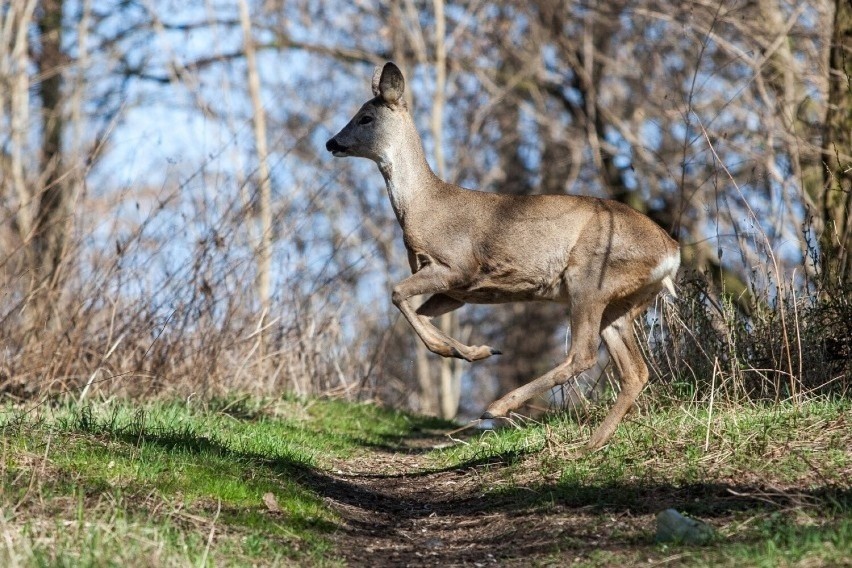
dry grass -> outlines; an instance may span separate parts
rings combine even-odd
[[[714,296],[708,289],[707,280],[699,276],[693,276],[680,282],[678,299],[660,303],[649,324],[639,330],[650,347],[646,354],[651,370],[653,391],[660,401],[700,401],[704,403],[747,403],[759,401],[803,401],[811,397],[827,394],[848,395],[852,373],[852,328],[852,290],[840,286],[806,295],[798,295],[794,292],[783,302],[763,294],[748,314],[738,308],[730,298]]]
[[[340,304],[353,288],[338,283],[330,291],[329,282],[344,278],[332,265],[327,274],[296,270],[277,282],[281,289],[265,312],[257,305],[255,285],[256,252],[242,240],[232,208],[224,205],[224,213],[213,215],[204,209],[195,212],[196,231],[201,234],[194,243],[194,250],[184,250],[187,239],[171,239],[167,229],[180,208],[188,205],[169,195],[157,197],[162,203],[128,228],[118,224],[105,230],[96,223],[80,228],[79,240],[69,245],[62,278],[54,286],[31,280],[26,258],[26,246],[7,231],[0,231],[0,342],[0,391],[18,400],[35,400],[47,394],[67,393],[71,398],[104,397],[198,396],[211,397],[235,391],[258,395],[293,393],[304,396],[332,392],[354,395],[376,351],[372,336],[361,338],[346,330],[346,319],[358,316],[359,309],[345,313]]]

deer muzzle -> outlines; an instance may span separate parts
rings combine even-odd
[[[338,157],[344,157],[348,155],[348,147],[342,145],[337,142],[336,138],[332,138],[326,142],[326,147],[327,151],[331,152],[333,156]]]

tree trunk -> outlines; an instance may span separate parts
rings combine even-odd
[[[38,26],[41,36],[41,52],[36,61],[39,76],[43,78],[38,84],[38,93],[41,103],[41,118],[43,138],[40,168],[44,177],[44,188],[41,193],[36,218],[36,247],[40,257],[45,263],[46,273],[53,276],[59,265],[61,252],[66,232],[64,225],[67,204],[62,169],[62,136],[64,124],[61,107],[62,87],[62,68],[65,58],[61,49],[62,37],[62,14],[63,8],[61,0],[47,0],[42,2],[42,8],[38,18]]]
[[[824,227],[820,240],[823,273],[839,282],[852,283],[852,0],[835,0],[835,10],[829,59],[828,102],[823,138],[824,183],[821,204]]]
[[[12,6],[0,21],[4,29],[11,32],[8,37],[3,38],[2,48],[9,54],[0,71],[10,86],[8,93],[0,89],[0,113],[8,108],[10,130],[9,136],[10,148],[8,160],[0,164],[4,175],[0,177],[0,193],[17,197],[17,208],[14,214],[14,228],[23,243],[27,243],[31,237],[33,218],[32,202],[33,198],[33,188],[26,183],[24,160],[29,122],[30,97],[29,56],[30,48],[28,31],[31,24],[35,7],[35,0],[31,0],[24,5]],[[0,157],[7,158],[1,152]]]
[[[65,124],[62,106],[63,69],[66,63],[66,57],[62,50],[63,0],[43,0],[37,14],[37,23],[40,34],[40,50],[35,59],[37,74],[41,78],[37,91],[41,106],[42,142],[41,146],[40,167],[43,181],[33,224],[33,234],[31,257],[38,279],[36,286],[34,322],[58,324],[52,292],[60,288],[62,259],[64,255],[70,217],[70,195],[62,157],[63,151],[62,139]]]
[[[446,56],[444,0],[433,0],[435,20],[435,94],[433,99],[432,126],[436,167],[439,177],[446,179],[443,141],[444,98],[446,91]],[[459,410],[461,377],[463,370],[460,360],[444,358],[440,362],[440,399],[441,417],[449,419],[454,418]],[[458,312],[451,312],[440,317],[439,328],[446,334],[456,338],[459,331],[459,319]]]
[[[258,211],[260,219],[260,233],[256,249],[257,261],[257,279],[256,288],[261,310],[261,319],[257,328],[262,329],[270,309],[271,289],[272,218],[271,207],[271,185],[268,161],[267,133],[265,112],[262,101],[260,81],[249,9],[247,0],[240,0],[239,7],[247,69],[247,79],[249,94],[252,106],[254,135],[258,161],[258,178],[259,190]],[[261,358],[265,353],[266,341],[264,332],[259,338],[260,352]]]

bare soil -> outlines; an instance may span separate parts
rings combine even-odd
[[[341,518],[344,526],[336,535],[337,551],[350,566],[562,566],[576,563],[599,565],[679,565],[683,552],[668,552],[654,544],[655,515],[669,506],[688,511],[698,505],[703,519],[717,526],[730,523],[737,514],[765,506],[765,493],[753,486],[730,483],[697,484],[679,487],[642,481],[611,487],[584,487],[566,488],[533,472],[528,479],[518,480],[517,471],[536,468],[517,468],[511,477],[507,463],[470,463],[453,469],[431,470],[421,454],[448,440],[437,435],[411,441],[397,448],[380,448],[337,465],[325,478],[311,481]]]

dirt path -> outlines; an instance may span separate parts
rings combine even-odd
[[[438,444],[446,443],[446,438],[437,437],[417,440],[415,445],[394,450],[380,450],[347,462],[339,463],[323,489],[327,500],[343,519],[345,528],[337,535],[338,551],[351,566],[496,566],[563,565],[598,554],[603,550],[614,551],[637,539],[653,520],[653,514],[635,516],[627,512],[602,515],[591,507],[572,507],[551,502],[546,494],[513,484],[506,479],[502,464],[474,465],[459,469],[429,472],[422,453]],[[640,546],[637,552],[647,551],[656,556],[652,546]]]
[[[393,566],[630,566],[714,564],[712,558],[735,562],[723,554],[733,543],[750,547],[759,565],[767,530],[781,531],[777,546],[786,547],[790,559],[798,559],[800,538],[834,538],[842,523],[836,511],[827,520],[823,511],[849,505],[849,485],[836,482],[844,476],[831,473],[831,482],[811,462],[791,481],[785,469],[773,477],[775,451],[766,453],[766,462],[749,467],[733,464],[730,473],[709,468],[705,475],[677,476],[665,464],[679,458],[676,448],[670,455],[649,453],[617,458],[624,460],[648,460],[660,465],[639,475],[582,475],[583,467],[569,475],[567,466],[582,446],[549,442],[529,455],[510,453],[486,463],[476,460],[441,470],[425,454],[450,442],[444,433],[430,433],[402,440],[398,446],[375,446],[357,457],[333,464],[332,470],[307,468],[305,482],[318,491],[339,516],[341,528],[335,533],[335,553],[350,566],[388,567]],[[717,528],[718,540],[706,547],[667,548],[655,545],[656,513],[671,507],[698,518]],[[808,553],[813,566],[824,565],[819,547]],[[614,465],[605,460],[585,459],[587,467],[604,468]],[[840,432],[824,423],[815,432]],[[787,523],[796,514],[799,521]]]

